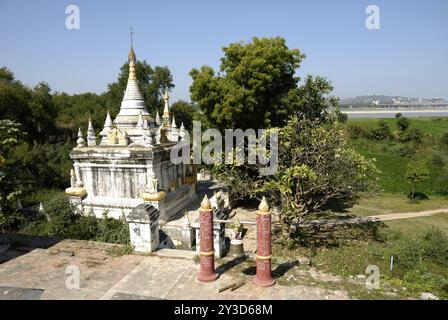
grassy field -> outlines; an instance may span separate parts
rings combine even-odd
[[[417,191],[422,192],[428,195],[446,195],[448,192],[448,169],[446,164],[448,164],[448,149],[440,144],[440,136],[448,131],[448,118],[416,118],[410,119],[411,127],[417,128],[422,130],[424,134],[423,142],[418,144],[401,142],[396,139],[392,140],[381,141],[363,138],[351,139],[350,142],[356,150],[368,158],[375,159],[378,168],[381,172],[380,177],[380,184],[384,192],[406,195],[410,192],[411,188],[405,177],[406,167],[411,160],[422,160],[426,161],[430,174],[430,179],[422,183],[417,186]],[[372,119],[349,119],[348,124],[357,125],[368,131],[377,126],[379,119]],[[397,131],[396,124],[396,119],[381,119],[388,123],[391,130],[395,135]]]
[[[448,117],[432,117],[434,118],[426,117],[419,118],[409,118],[412,127],[418,128],[422,130],[427,134],[434,135],[438,137],[447,132],[448,132]],[[355,124],[360,125],[366,128],[372,128],[376,126],[378,122],[379,118],[352,118],[347,121],[351,124]],[[383,120],[389,124],[391,128],[395,129],[396,118],[384,118]]]
[[[364,299],[396,299],[419,298],[422,292],[430,292],[443,299],[448,299],[448,212],[427,217],[389,221],[385,223],[380,232],[380,239],[374,240],[352,240],[338,246],[311,248],[302,247],[293,251],[280,251],[274,245],[274,255],[279,260],[288,259],[292,261],[300,256],[310,256],[312,266],[322,271],[336,275],[344,279],[337,288],[347,290],[351,298]],[[370,265],[378,266],[380,274],[380,289],[367,289],[365,285],[366,269]],[[390,270],[390,263],[392,255],[395,260],[393,271]]]
[[[448,198],[440,196],[432,196],[427,200],[423,200],[413,201],[403,195],[393,194],[381,194],[372,198],[363,198],[354,206],[348,212],[361,216],[378,215],[385,214],[409,212],[413,212],[446,208],[448,213]]]

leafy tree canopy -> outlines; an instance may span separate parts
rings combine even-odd
[[[190,74],[194,80],[190,88],[192,100],[197,103],[199,107],[203,112],[209,125],[218,128],[261,128],[270,125],[276,126],[282,124],[287,113],[287,107],[284,100],[290,90],[296,87],[299,78],[295,76],[295,72],[304,56],[298,49],[291,50],[286,45],[285,40],[279,37],[275,38],[254,38],[249,43],[240,42],[231,44],[227,47],[223,48],[224,56],[221,60],[220,72],[216,73],[211,67],[204,66],[199,69],[193,69]]]
[[[192,129],[192,122],[195,115],[196,110],[194,106],[190,103],[187,102],[183,100],[179,100],[177,101],[171,105],[171,111],[173,114],[176,120],[176,124],[179,126],[183,123],[185,127],[188,131]]]

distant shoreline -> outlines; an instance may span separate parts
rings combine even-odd
[[[448,112],[448,108],[444,108],[446,109],[440,109],[436,110],[432,109],[400,109],[384,110],[380,109],[362,110],[340,110],[342,111],[340,112],[357,114],[362,113],[370,113],[368,114],[375,113],[393,113],[393,114],[406,112],[407,113],[417,113],[421,112],[440,113],[444,113]]]
[[[448,109],[410,109],[412,110],[406,109],[384,110],[372,109],[374,110],[341,110],[341,112],[347,114],[348,117],[355,118],[365,117],[372,118],[390,118],[395,117],[395,114],[400,113],[404,116],[413,117],[431,117],[435,116],[440,117],[448,117]]]

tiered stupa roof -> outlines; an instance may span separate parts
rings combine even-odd
[[[128,55],[129,63],[129,73],[127,85],[125,93],[123,99],[121,103],[120,111],[115,120],[115,124],[121,129],[132,128],[136,126],[139,119],[140,113],[144,119],[149,119],[150,115],[147,110],[144,101],[143,96],[140,91],[138,84],[138,81],[136,73],[136,57],[132,44]]]

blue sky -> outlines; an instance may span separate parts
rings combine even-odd
[[[343,97],[365,94],[377,94],[448,98],[448,1],[361,0],[355,1],[301,1],[225,0],[219,1],[189,0],[142,1],[56,0],[0,0],[0,66],[6,66],[12,70],[18,79],[31,86],[41,81],[47,81],[54,90],[75,93],[90,91],[100,93],[106,90],[108,84],[116,79],[120,66],[126,61],[129,45],[129,29],[132,24],[135,33],[134,45],[138,59],[145,59],[152,65],[166,65],[173,71],[175,86],[172,99],[189,99],[190,69],[208,64],[217,69],[222,53],[222,47],[237,41],[248,41],[254,36],[283,36],[289,47],[300,49],[307,56],[298,72],[301,77],[307,74],[326,76],[334,83],[336,95]],[[69,30],[65,28],[66,7],[72,3],[80,7],[80,30]],[[369,30],[365,27],[366,7],[372,3],[380,8],[380,30]]]

